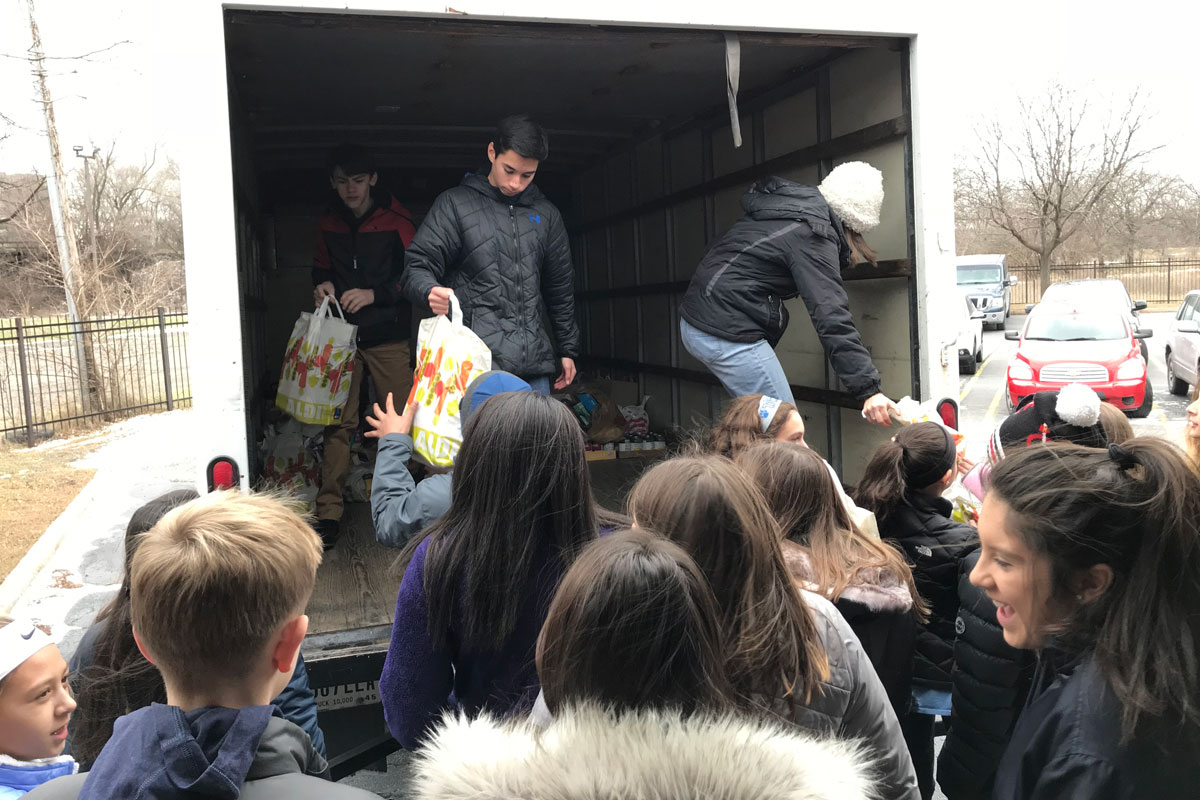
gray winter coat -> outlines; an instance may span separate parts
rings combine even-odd
[[[390,433],[380,439],[371,492],[371,509],[377,540],[382,544],[393,547],[403,547],[413,535],[431,524],[448,510],[451,502],[452,473],[431,474],[419,482],[415,482],[407,466],[413,450],[413,440],[408,434]]]
[[[526,378],[559,374],[559,357],[579,357],[580,337],[574,309],[574,278],[569,241],[559,210],[533,185],[515,197],[504,196],[482,175],[468,174],[459,186],[439,194],[406,252],[401,284],[413,306],[429,309],[428,294],[437,285],[453,289],[462,306],[465,324],[484,341],[492,353],[492,367]]]
[[[340,800],[368,800],[379,796],[360,789],[331,782],[315,775],[328,773],[325,761],[312,747],[309,738],[299,727],[279,717],[270,720],[259,741],[258,747],[238,796],[242,800]],[[52,780],[26,795],[27,800],[76,800],[90,774],[83,773]]]
[[[828,657],[830,677],[821,684],[821,694],[805,704],[798,698],[777,703],[791,703],[791,708],[776,709],[800,727],[818,733],[861,740],[867,747],[880,779],[876,787],[880,797],[889,800],[916,800],[920,797],[914,767],[897,718],[882,683],[853,631],[832,603],[815,593],[802,589],[801,594],[812,614]]]
[[[452,495],[452,473],[431,474],[417,484],[407,468],[413,449],[413,440],[409,434],[390,433],[380,439],[371,493],[371,508],[377,541],[388,546],[403,547],[414,534],[427,527],[450,509]],[[513,375],[499,370],[490,370],[475,377],[465,390],[460,405],[461,422],[464,427],[473,412],[494,394],[518,391],[531,391],[529,384]]]

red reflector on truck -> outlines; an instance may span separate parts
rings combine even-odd
[[[217,457],[212,460],[207,468],[207,482],[209,491],[239,488],[240,484],[240,474],[236,462],[228,457]]]

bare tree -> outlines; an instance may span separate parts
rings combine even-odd
[[[1050,284],[1050,267],[1055,252],[1076,234],[1120,179],[1157,147],[1147,147],[1141,142],[1145,112],[1137,92],[1129,97],[1120,111],[1099,118],[1075,92],[1055,84],[1039,97],[1020,100],[1021,122],[1012,129],[995,118],[978,131],[979,148],[960,184],[965,202],[977,209],[988,223],[1009,233],[1020,245],[1037,256],[1043,286]]]
[[[115,155],[115,147],[110,147],[106,154],[96,160],[89,183],[80,176],[69,185],[68,208],[76,223],[77,247],[82,256],[75,272],[77,308],[81,317],[137,315],[152,312],[157,306],[182,306],[185,302],[182,268],[182,239],[178,171],[172,161],[156,170],[154,156],[139,165],[122,164]],[[45,286],[63,287],[59,256],[47,204],[28,204],[13,221],[28,241],[35,243],[22,266],[24,279]],[[91,227],[95,228],[96,251],[91,250]]]
[[[1138,251],[1156,245],[1160,247],[1167,243],[1171,218],[1177,209],[1178,199],[1187,186],[1178,177],[1134,169],[1115,180],[1109,193],[1099,206],[1100,212],[1097,216],[1112,240],[1113,250],[1127,261],[1135,261]]]

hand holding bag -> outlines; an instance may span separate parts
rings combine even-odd
[[[284,358],[275,405],[297,420],[307,424],[330,425],[340,421],[350,390],[351,379],[355,364],[357,326],[346,322],[340,306],[332,297],[327,296],[315,313],[303,312],[295,323]],[[329,308],[331,301],[337,309],[339,319],[333,316]]]
[[[417,403],[412,432],[414,453],[418,460],[430,466],[451,467],[462,442],[461,402],[467,387],[474,378],[491,369],[491,351],[481,339],[463,324],[461,306],[453,293],[450,297],[451,316],[442,315],[421,321],[418,337],[418,357],[408,404]]]

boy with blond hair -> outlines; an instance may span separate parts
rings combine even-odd
[[[32,798],[162,798],[203,797],[304,800],[311,798],[370,798],[376,795],[325,781],[329,769],[302,729],[283,719],[271,703],[291,677],[309,622],[305,612],[322,556],[322,541],[303,519],[279,501],[269,497],[225,492],[203,496],[171,511],[142,538],[131,566],[131,602],[134,637],[143,655],[158,667],[165,683],[168,705],[155,704],[117,719],[112,736],[88,774],[45,783]]]

